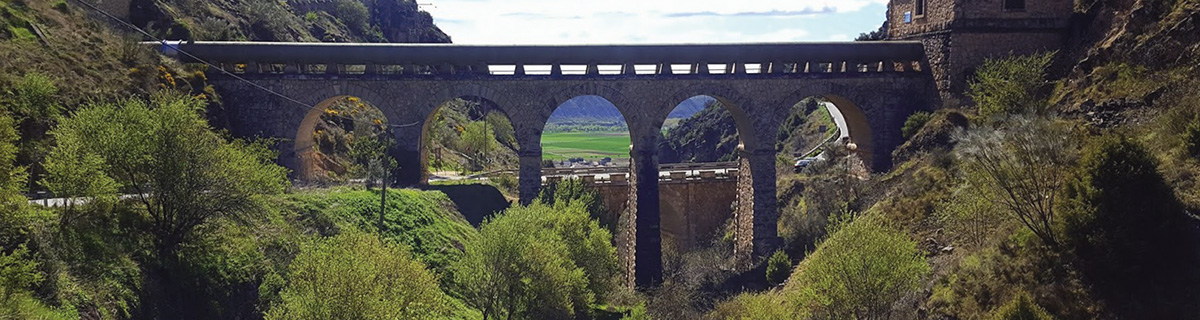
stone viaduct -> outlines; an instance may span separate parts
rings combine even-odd
[[[555,46],[197,42],[162,46],[167,55],[178,55],[180,50],[230,71],[233,76],[209,69],[209,79],[223,98],[228,128],[235,136],[280,138],[280,163],[294,170],[297,179],[304,179],[310,166],[314,127],[327,105],[350,95],[371,102],[387,116],[398,145],[391,154],[401,163],[401,184],[413,185],[424,182],[423,149],[427,122],[440,106],[456,98],[478,99],[494,106],[511,118],[520,148],[519,190],[523,203],[535,198],[541,185],[541,134],[549,116],[558,106],[572,98],[587,95],[603,97],[618,108],[628,123],[632,140],[627,212],[621,218],[627,227],[618,236],[618,249],[633,284],[650,287],[662,280],[658,146],[663,124],[671,110],[686,99],[704,94],[717,99],[732,112],[742,144],[735,214],[735,255],[744,261],[770,253],[781,243],[777,235],[776,164],[775,140],[781,123],[799,100],[816,96],[827,98],[846,116],[851,137],[864,161],[878,171],[891,167],[890,151],[902,142],[899,130],[910,113],[935,106],[937,97],[921,42],[725,44],[719,45],[601,45]]]

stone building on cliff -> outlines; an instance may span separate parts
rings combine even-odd
[[[949,101],[960,99],[977,67],[987,59],[1013,54],[1022,55],[1057,50],[1064,47],[1074,4],[1074,0],[890,0],[887,17],[888,35],[891,40],[918,40],[924,43],[932,73],[943,98]]]

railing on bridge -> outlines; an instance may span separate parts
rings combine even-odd
[[[739,171],[737,162],[719,162],[715,163],[694,163],[664,164],[660,165],[659,181],[668,183],[705,180],[727,180],[736,179]],[[629,171],[627,167],[597,167],[593,168],[549,168],[543,169],[543,183],[549,184],[570,178],[577,178],[588,184],[623,184],[628,183]]]
[[[162,47],[164,54],[178,55],[181,50],[237,74],[386,75],[419,77],[436,76],[506,77],[559,76],[765,76],[831,74],[923,73],[924,49],[920,42],[904,41],[882,42],[701,44],[641,45],[586,45],[552,46],[415,44],[289,43],[243,42],[146,43]]]

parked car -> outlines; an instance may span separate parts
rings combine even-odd
[[[808,157],[799,159],[795,162],[794,167],[794,172],[798,173],[813,163],[819,160],[818,158],[814,157]]]

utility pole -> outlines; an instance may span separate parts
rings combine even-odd
[[[389,171],[386,165],[381,160],[381,166],[383,167],[383,171],[381,185],[381,201],[378,225],[380,236],[382,237],[385,230],[385,216],[386,212],[387,192]]]

